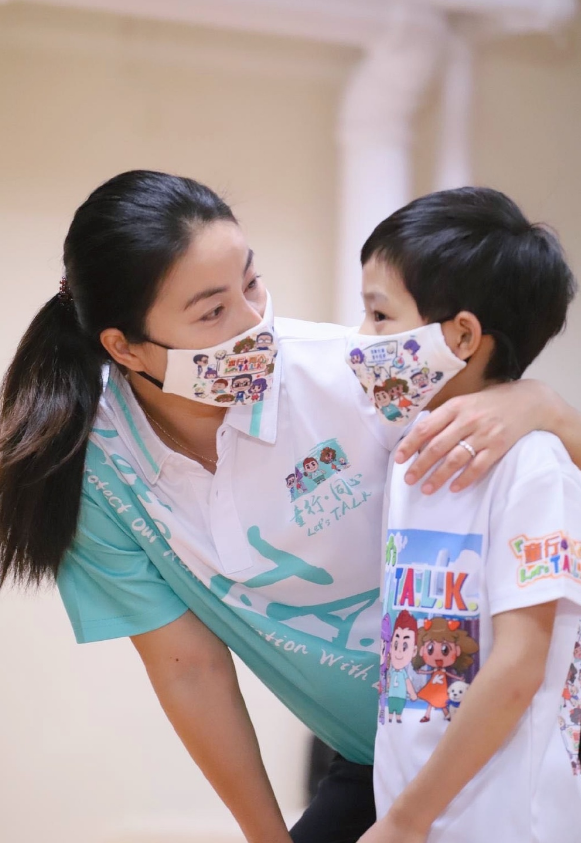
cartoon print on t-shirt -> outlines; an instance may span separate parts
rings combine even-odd
[[[580,621],[570,665],[563,690],[559,718],[559,724],[564,743],[574,775],[581,775],[580,745],[581,731],[581,621]]]
[[[390,617],[387,614],[382,620],[380,644],[380,669],[379,692],[380,697],[379,708],[379,718],[381,723],[385,723],[385,708],[388,680],[388,673],[390,666],[390,647],[392,635],[392,626]]]
[[[402,722],[402,714],[405,708],[405,719],[415,714],[419,723],[429,723],[435,710],[447,721],[456,713],[479,667],[479,573],[482,537],[476,534],[463,535],[419,530],[389,532],[386,547],[383,599],[383,617],[390,619],[393,630],[389,652],[389,665],[386,669],[386,691],[382,700],[382,681],[380,675],[380,723],[385,723],[385,707],[388,711],[388,722]]]
[[[447,706],[450,717],[450,720],[455,715],[464,697],[465,693],[469,686],[465,681],[459,680],[455,680],[448,688],[448,697]]]
[[[543,579],[552,579],[563,578],[575,580],[581,588],[581,541],[575,540],[560,530],[550,534],[531,538],[525,535],[521,535],[510,540],[509,545],[512,551],[519,561],[519,565],[517,569],[517,582],[520,588],[525,588],[531,583]]]
[[[400,612],[396,619],[386,661],[386,691],[385,696],[387,701],[388,719],[391,724],[394,714],[398,723],[402,723],[402,714],[408,699],[415,701],[418,697],[411,680],[409,671],[412,660],[417,655],[417,637],[418,629],[417,620],[407,611]],[[382,700],[380,694],[380,722],[385,723],[385,699]],[[389,615],[384,615],[382,625],[387,626],[390,621]]]
[[[287,476],[285,480],[287,487],[290,491],[291,501],[294,501],[296,496],[296,485],[297,479],[294,472]]]
[[[416,673],[429,676],[427,683],[418,693],[418,698],[428,702],[427,710],[420,722],[429,722],[433,709],[440,710],[446,719],[450,719],[448,704],[448,677],[456,683],[459,675],[463,675],[473,663],[473,654],[479,651],[478,643],[462,628],[459,620],[452,620],[440,617],[424,620],[423,625],[418,631],[418,653],[412,661]]]
[[[295,480],[291,480],[291,474],[287,475],[285,482],[291,494],[291,502],[305,494],[316,490],[329,479],[350,467],[347,455],[336,439],[329,439],[319,444],[295,464],[294,470]]]
[[[311,456],[303,459],[303,470],[305,475],[307,476],[318,485],[326,479],[324,470],[320,468],[318,460],[315,457]]]
[[[320,461],[327,464],[331,466],[334,471],[341,471],[341,465],[337,457],[337,453],[335,449],[327,446],[321,450],[320,457]]]

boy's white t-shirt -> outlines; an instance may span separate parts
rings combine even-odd
[[[498,613],[558,600],[557,613],[543,684],[509,740],[452,802],[432,827],[428,843],[577,843],[581,838],[581,780],[578,756],[581,715],[581,643],[579,622],[581,598],[581,472],[573,465],[560,441],[549,433],[533,433],[523,438],[483,480],[454,496],[445,488],[429,497],[403,480],[407,465],[392,464],[386,489],[385,554],[379,721],[375,753],[375,788],[378,817],[385,815],[393,801],[423,767],[461,705],[462,696],[492,649],[492,617]],[[392,695],[390,689],[395,667],[399,671]]]

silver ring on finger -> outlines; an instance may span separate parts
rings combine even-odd
[[[463,439],[459,441],[458,445],[462,447],[469,453],[472,458],[476,457],[477,453],[473,446],[469,443]]]

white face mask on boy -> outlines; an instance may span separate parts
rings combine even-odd
[[[138,373],[167,393],[178,395],[198,402],[224,407],[253,404],[261,401],[271,393],[277,346],[271,297],[268,293],[264,317],[258,325],[232,338],[212,347],[203,349],[174,349],[158,343],[153,343],[168,349],[167,366],[163,383],[144,372]]]
[[[349,334],[346,361],[358,379],[362,387],[386,424],[393,425],[409,425],[447,382],[465,368],[466,363],[455,356],[446,344],[440,323],[432,323],[413,330],[388,336]]]

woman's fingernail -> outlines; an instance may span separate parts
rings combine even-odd
[[[405,456],[402,451],[398,451],[395,456],[395,462],[400,464],[404,462],[405,462]]]
[[[416,474],[412,472],[408,472],[405,476],[405,482],[411,485],[416,482],[417,478]]]
[[[450,488],[450,491],[453,492],[457,492],[461,490],[461,487],[457,484],[452,484]]]
[[[424,484],[422,487],[422,492],[425,494],[431,494],[434,490],[434,488],[432,484],[428,483],[429,484]]]

